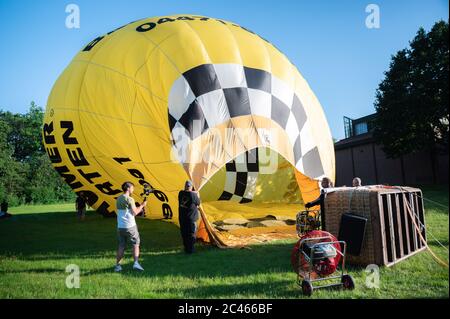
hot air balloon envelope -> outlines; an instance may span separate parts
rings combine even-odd
[[[189,14],[144,19],[130,23],[95,39],[81,49],[57,80],[48,99],[43,132],[45,147],[54,167],[74,191],[85,196],[90,206],[106,216],[115,216],[115,198],[120,195],[122,182],[130,181],[136,184],[134,198],[140,203],[145,184],[155,190],[149,195],[146,217],[178,222],[178,194],[186,180],[191,180],[201,196],[205,217],[200,223],[210,231],[199,230],[199,236],[208,241],[212,232],[225,235],[244,230],[250,235],[268,227],[295,227],[286,223],[303,207],[303,203],[319,195],[318,180],[325,175],[334,180],[334,151],[330,130],[319,102],[294,65],[273,45],[253,32],[231,22]]]

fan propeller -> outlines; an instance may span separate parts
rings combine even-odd
[[[339,263],[342,255],[338,253],[341,249],[340,245],[337,241],[336,237],[328,232],[320,230],[313,230],[303,235],[295,245],[291,253],[291,264],[294,271],[298,274],[301,272],[311,272],[311,276],[315,278],[327,276],[335,272]],[[311,269],[308,261],[302,252],[305,252],[309,257],[311,253],[312,245],[316,243],[325,243],[330,241],[330,244],[317,246],[314,248],[313,257],[313,269]],[[307,243],[303,243],[302,247],[299,246],[304,239],[311,239],[313,238],[319,238],[316,240],[312,240]]]

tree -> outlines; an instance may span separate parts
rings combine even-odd
[[[44,149],[41,136],[41,127],[43,120],[43,110],[32,101],[30,107],[26,114],[16,114],[9,112],[0,112],[0,116],[8,123],[11,128],[7,136],[7,142],[13,149],[13,155],[14,159],[20,162],[26,162],[32,158],[37,153],[43,153]]]
[[[40,154],[33,157],[32,161],[29,164],[29,169],[27,173],[27,182],[23,190],[24,197],[26,202],[35,203],[41,203],[45,204],[59,202],[65,202],[74,200],[74,194],[71,188],[67,185],[53,168],[47,154]]]
[[[10,206],[14,206],[25,203],[49,203],[73,200],[75,196],[73,192],[52,167],[49,159],[45,151],[42,139],[43,110],[32,101],[30,108],[26,114],[16,114],[9,112],[4,112],[0,110],[0,202],[6,198]]]
[[[430,150],[434,155],[438,152],[448,152],[449,118],[449,49],[448,34],[449,26],[447,22],[439,21],[434,25],[428,34],[421,27],[415,37],[410,43],[410,47],[397,52],[392,58],[389,69],[385,73],[385,77],[377,89],[375,105],[377,116],[375,120],[374,136],[379,143],[383,145],[383,149],[389,157],[395,157],[424,150]]]
[[[13,130],[9,122],[0,116],[0,202],[6,199],[11,206],[19,205],[23,202],[18,195],[21,191],[21,187],[25,182],[26,165],[15,161],[13,157],[14,147],[9,144],[9,136]]]

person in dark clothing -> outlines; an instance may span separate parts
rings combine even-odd
[[[310,208],[319,205],[320,207],[321,226],[322,230],[325,230],[325,207],[324,203],[326,196],[326,189],[332,187],[333,187],[331,180],[327,177],[323,177],[321,183],[322,188],[321,191],[320,195],[316,200],[309,202],[305,204],[305,208],[309,209]]]
[[[7,218],[13,216],[7,212],[8,210],[8,204],[5,199],[1,204],[0,207],[0,218]]]
[[[179,216],[180,230],[183,242],[184,248],[186,253],[190,254],[194,252],[194,245],[196,240],[197,222],[199,218],[198,206],[200,205],[200,200],[198,192],[194,191],[192,182],[186,181],[185,185],[185,189],[179,192],[178,196],[179,204]]]
[[[84,194],[78,194],[76,200],[75,206],[76,206],[77,215],[80,220],[84,220],[85,219],[86,207],[86,201],[83,195]]]
[[[1,204],[0,209],[2,212],[7,213],[8,209],[8,204],[5,199]]]

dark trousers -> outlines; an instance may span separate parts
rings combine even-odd
[[[197,227],[196,222],[195,220],[187,219],[180,219],[180,230],[183,242],[184,248],[186,253],[192,253],[195,251],[194,246],[196,239],[196,233]]]

